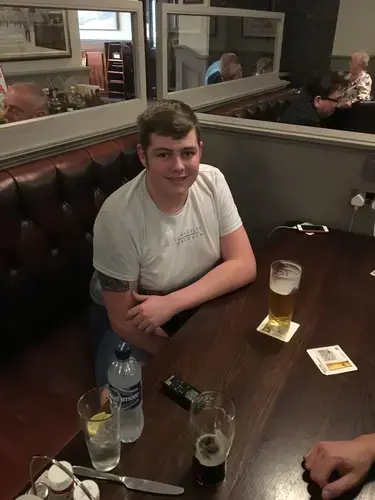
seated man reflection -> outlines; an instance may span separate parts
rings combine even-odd
[[[310,79],[298,96],[292,100],[284,113],[279,119],[280,123],[318,127],[324,126],[324,119],[330,117],[341,104],[342,100],[342,92],[345,87],[345,82],[343,76],[338,72],[331,72],[324,75],[316,75]]]
[[[243,77],[243,70],[238,56],[234,53],[226,53],[221,56],[220,61],[217,61],[210,66],[207,71],[206,78],[206,84],[209,85],[225,81],[229,81],[239,79]]]
[[[12,123],[31,119],[45,116],[49,114],[48,103],[48,99],[43,90],[39,86],[34,83],[16,83],[8,88],[8,90],[4,98],[4,103],[3,120],[7,123]]]

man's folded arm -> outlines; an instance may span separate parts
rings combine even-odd
[[[161,328],[152,333],[145,333],[139,330],[132,322],[128,320],[128,311],[137,304],[132,296],[131,291],[137,291],[138,284],[137,281],[129,281],[117,279],[109,276],[99,271],[98,273],[105,305],[112,328],[119,336],[123,340],[134,346],[144,350],[155,355],[168,339]]]

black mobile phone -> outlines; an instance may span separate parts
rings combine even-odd
[[[197,389],[173,375],[165,380],[162,385],[162,392],[173,401],[185,409],[189,410],[191,404],[195,397],[201,393]]]

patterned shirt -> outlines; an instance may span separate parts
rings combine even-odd
[[[349,83],[349,87],[346,92],[345,95],[348,99],[371,100],[372,80],[371,76],[366,72],[362,71],[360,75],[353,81]],[[350,80],[350,74],[349,74],[345,79]]]

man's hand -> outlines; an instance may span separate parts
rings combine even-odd
[[[342,109],[347,109],[352,107],[354,101],[350,100],[344,100],[339,103],[338,107]]]
[[[310,473],[311,479],[317,483],[322,489],[322,498],[325,500],[334,499],[356,486],[363,480],[375,460],[375,434],[361,436],[351,441],[327,442],[322,442],[314,446],[305,456],[305,467]],[[328,482],[331,475],[336,470],[341,476],[338,480],[331,483]]]
[[[151,333],[155,332],[157,334],[161,329],[159,327],[165,323],[178,312],[175,307],[173,301],[168,296],[146,295],[141,295],[133,291],[132,296],[139,304],[132,308],[128,312],[128,317],[131,321],[138,329],[147,333]]]

